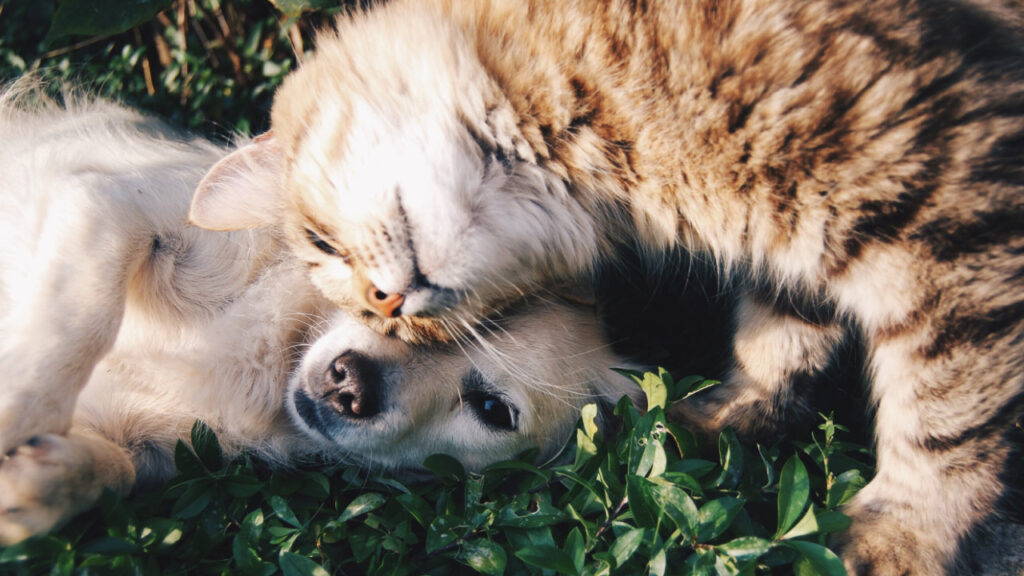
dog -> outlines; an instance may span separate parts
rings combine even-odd
[[[274,228],[232,233],[209,232],[186,223],[192,192],[205,172],[234,148],[176,132],[159,121],[113,103],[66,95],[63,105],[47,98],[38,84],[27,78],[8,88],[0,99],[0,159],[8,174],[0,184],[0,383],[0,520],[0,544],[7,545],[53,529],[94,503],[105,488],[121,493],[173,476],[173,449],[198,419],[212,427],[228,456],[248,452],[280,467],[305,462],[339,462],[379,469],[417,472],[428,455],[445,452],[473,471],[536,446],[541,462],[558,453],[586,402],[613,402],[640,389],[608,368],[628,364],[611,350],[594,310],[584,303],[535,299],[477,327],[476,336],[446,345],[418,347],[379,334],[327,301],[309,281],[306,266],[288,252]]]

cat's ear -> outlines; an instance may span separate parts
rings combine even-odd
[[[256,228],[275,224],[283,203],[283,193],[280,180],[283,166],[283,151],[271,132],[267,132],[223,158],[213,166],[200,182],[192,200],[189,216],[190,223],[199,227],[212,230],[231,230]]]

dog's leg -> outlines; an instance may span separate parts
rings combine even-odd
[[[34,437],[32,441],[12,451],[0,460],[0,545],[9,545],[35,534],[47,532],[59,526],[76,514],[94,505],[105,488],[123,494],[129,491],[135,479],[135,470],[125,449],[97,435],[75,428],[66,436],[50,434]]]
[[[124,313],[127,283],[151,251],[152,233],[141,202],[128,199],[127,195],[142,192],[106,188],[99,176],[68,177],[65,189],[38,208],[36,234],[25,255],[19,259],[19,276],[8,289],[10,299],[8,312],[0,323],[0,453],[6,452],[39,434],[67,432],[77,395],[88,380],[95,364],[113,345]]]

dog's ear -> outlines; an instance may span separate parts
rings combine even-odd
[[[231,230],[255,228],[274,224],[282,206],[281,176],[283,171],[283,151],[271,132],[267,132],[223,158],[213,166],[200,182],[192,200],[189,216],[190,223],[199,227],[214,230]]]

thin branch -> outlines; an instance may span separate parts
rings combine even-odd
[[[43,60],[63,55],[96,43],[102,41],[111,37],[111,34],[92,37],[68,46],[67,46],[44,53],[40,56],[40,60]]]
[[[142,65],[144,79],[146,86],[147,94],[151,96],[155,94],[155,86],[153,82],[151,65],[148,54],[143,54]],[[143,46],[143,40],[140,29],[137,26],[133,28],[133,34],[136,42],[139,46]]]

